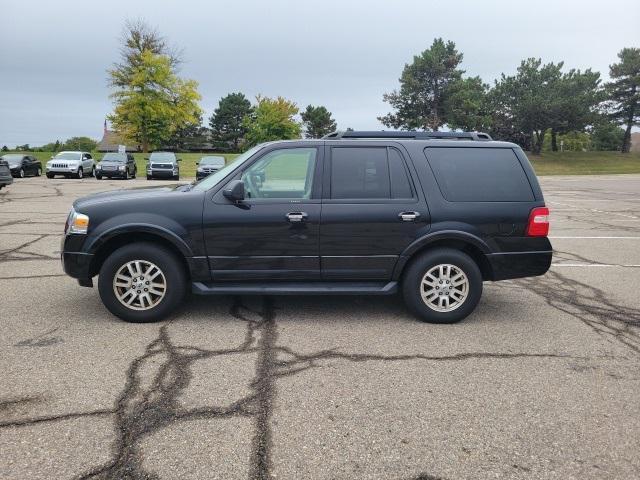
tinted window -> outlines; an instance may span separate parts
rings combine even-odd
[[[152,152],[149,158],[151,162],[168,162],[173,163],[177,162],[175,154],[171,152]]]
[[[512,149],[489,148],[432,147],[424,149],[442,193],[448,201],[529,201],[534,200],[532,190],[522,166]]]
[[[389,173],[386,148],[339,148],[332,148],[331,171],[331,198],[338,199],[359,199],[390,198],[390,188]]]
[[[388,153],[391,187],[391,197],[394,198],[407,199],[413,196],[412,191],[406,169],[403,161],[400,152],[394,148],[389,148]]]
[[[293,148],[276,150],[268,153],[246,169],[241,178],[245,185],[245,193],[248,198],[304,199],[309,199],[311,195],[316,158],[316,148]]]

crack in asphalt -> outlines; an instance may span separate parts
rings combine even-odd
[[[60,343],[65,341],[60,337],[54,336],[50,336],[54,333],[59,330],[59,327],[56,327],[46,332],[31,338],[26,339],[14,344],[14,347],[40,347],[49,346]]]
[[[142,441],[160,430],[178,422],[205,419],[219,419],[242,417],[251,419],[254,425],[249,460],[249,479],[264,480],[272,478],[272,436],[271,423],[277,391],[276,380],[321,366],[320,361],[333,359],[355,362],[382,361],[391,362],[417,360],[441,362],[455,362],[478,359],[499,359],[503,360],[527,358],[574,359],[587,358],[555,353],[508,353],[470,352],[444,356],[412,355],[383,355],[340,352],[336,349],[321,350],[310,354],[304,354],[277,344],[278,333],[274,303],[272,297],[261,297],[260,309],[250,309],[236,296],[230,308],[231,317],[246,323],[245,335],[240,344],[234,348],[211,350],[198,347],[175,345],[168,332],[171,321],[160,327],[158,336],[147,345],[143,354],[132,361],[127,368],[126,383],[113,408],[0,422],[0,428],[17,427],[81,418],[114,416],[115,441],[112,448],[112,458],[107,462],[79,475],[77,479],[105,479],[148,480],[160,478],[156,474],[143,468]],[[249,394],[224,406],[210,406],[186,409],[180,405],[179,398],[192,381],[192,364],[199,360],[230,355],[241,355],[249,353],[257,353],[255,373],[249,385],[251,390]],[[142,375],[144,368],[159,361],[151,380]],[[428,474],[421,474],[416,479],[440,479]],[[286,355],[290,359],[278,359],[279,354]],[[39,336],[50,335],[53,330]]]
[[[554,270],[550,270],[542,277],[515,280],[514,282],[525,287],[543,298],[550,307],[570,315],[579,320],[597,334],[607,339],[613,339],[621,343],[636,353],[640,355],[640,308],[634,307],[626,307],[612,302],[608,296],[603,290],[566,276]]]

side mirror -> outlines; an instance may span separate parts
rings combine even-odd
[[[244,183],[242,180],[232,180],[226,187],[223,191],[223,195],[228,199],[234,202],[238,202],[244,200],[245,196],[245,192]]]
[[[183,160],[180,158],[178,158],[177,161],[180,162]]]
[[[144,157],[144,160],[149,161],[149,157]]]

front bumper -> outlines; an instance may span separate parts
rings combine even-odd
[[[165,169],[154,169],[150,170],[147,170],[147,175],[152,177],[165,178],[172,178],[176,176],[179,176],[179,172],[174,172],[173,170]]]
[[[65,168],[53,167],[46,167],[46,173],[54,174],[59,175],[69,175],[77,173],[79,167],[69,167]]]
[[[63,252],[60,254],[64,272],[73,278],[78,279],[79,283],[84,286],[92,286],[90,268],[94,256],[95,255],[77,252]]]
[[[102,177],[113,178],[124,178],[126,175],[126,171],[112,170],[104,170],[100,169],[102,170],[96,170],[96,174],[102,176]]]

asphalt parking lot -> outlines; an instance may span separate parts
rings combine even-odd
[[[130,325],[113,318],[102,305],[95,289],[83,288],[62,273],[58,253],[63,224],[73,199],[91,192],[152,184],[144,180],[121,181],[21,179],[0,193],[0,479],[104,478],[125,479],[264,479],[454,479],[479,478],[583,479],[640,478],[640,175],[576,177],[544,177],[540,180],[552,213],[552,241],[556,253],[551,271],[544,277],[485,285],[482,303],[473,315],[458,325],[421,324],[406,311],[399,297],[294,297],[192,298],[181,311],[162,324]]]

